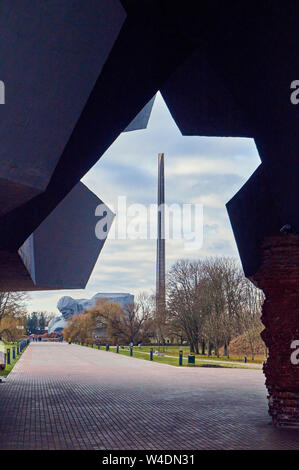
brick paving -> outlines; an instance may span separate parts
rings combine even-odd
[[[267,412],[266,391],[261,370],[205,368],[180,368],[141,360],[81,346],[55,343],[31,343],[4,384],[0,384],[0,449],[145,449],[149,450],[190,449],[299,449],[299,431],[279,430],[272,426]]]

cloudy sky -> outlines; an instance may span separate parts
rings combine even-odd
[[[226,209],[225,204],[240,188],[260,163],[259,157],[253,139],[234,138],[183,137],[171,116],[160,94],[158,93],[147,129],[122,134],[82,180],[89,188],[116,212],[114,223],[116,229],[120,218],[118,207],[118,196],[126,197],[126,205],[141,204],[147,207],[156,203],[157,193],[157,153],[165,152],[165,186],[166,204],[201,204],[203,209],[203,242],[201,247],[194,245],[190,247],[184,239],[169,239],[166,243],[166,257],[167,269],[178,258],[198,258],[213,255],[224,255],[239,258]],[[156,241],[152,239],[133,239],[117,240],[110,236],[106,242],[85,290],[73,290],[30,293],[29,310],[45,310],[57,313],[56,305],[59,298],[64,295],[69,295],[75,298],[88,298],[99,292],[129,292],[135,294],[141,291],[153,292],[155,285],[155,269]],[[138,218],[128,220],[136,231]],[[155,231],[155,217],[151,226]],[[194,222],[200,224],[198,219]]]

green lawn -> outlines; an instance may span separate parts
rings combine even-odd
[[[191,364],[188,364],[188,359],[189,347],[183,347],[183,366],[190,367],[194,367],[235,368],[252,369],[252,367],[241,364],[232,364],[228,362],[238,362],[236,358],[234,361],[229,358],[216,358],[213,356],[204,356],[196,355],[196,360],[195,365]],[[165,355],[163,356],[159,356],[153,353],[153,361],[174,366],[179,366],[179,348],[169,346],[171,347],[164,347],[164,352],[160,346],[160,353]],[[150,346],[138,347],[133,347],[133,357],[150,361],[150,353],[149,355]],[[130,351],[128,347],[123,348],[119,347],[119,354],[123,355],[130,356]],[[109,352],[116,353],[116,346],[110,346]],[[158,347],[153,347],[154,352],[158,350]],[[101,345],[101,350],[105,350],[105,346]],[[211,362],[211,360],[217,359],[217,363]],[[94,345],[95,350],[98,345]],[[166,357],[168,356],[176,356],[174,357]],[[241,358],[238,359],[241,363]],[[89,344],[88,347],[92,347]]]
[[[8,348],[9,349],[10,349],[11,360],[11,364],[6,366],[4,370],[0,370],[0,377],[7,377],[7,376],[11,371],[23,353],[27,347],[26,345],[22,352],[18,356],[17,353],[17,343],[10,343],[4,342],[4,348],[6,353]],[[16,358],[14,361],[13,357],[13,353],[12,348],[15,347],[16,349]]]
[[[180,348],[183,350],[183,355],[188,355],[190,351],[189,346],[152,346],[154,352],[157,351],[164,354],[169,355],[174,355],[178,356]],[[230,362],[243,362],[245,356],[230,356],[229,358],[225,356],[220,356],[219,359],[216,355],[208,356],[207,354],[203,355],[199,354],[199,355],[195,354],[196,358],[203,360],[208,359],[223,362],[229,361]],[[247,355],[247,362],[254,364],[262,364],[266,358],[262,356],[258,356],[253,360]],[[138,348],[139,351],[144,351],[149,352],[151,346],[143,346],[139,347],[135,347],[134,350]]]
[[[214,367],[237,368],[244,368],[251,369],[253,368],[245,365],[233,364],[226,363],[225,361],[222,362],[219,358],[218,364],[207,361],[203,360],[209,358],[203,356],[204,359],[198,360],[200,356],[196,356],[195,365],[191,364],[188,364],[188,357],[187,359],[188,352],[184,350],[183,359],[183,366],[192,367]],[[153,353],[153,361],[156,362],[167,364],[175,366],[179,366],[179,362],[178,351],[176,357],[166,357],[169,356],[175,356],[175,351],[165,350],[166,351],[160,354],[165,354],[165,356],[159,356]],[[146,360],[150,360],[149,351],[143,350],[142,352],[142,348],[136,347],[133,350],[133,357],[140,359]],[[125,355],[130,356],[130,352],[126,347],[125,349],[119,348],[119,353]],[[116,347],[110,347],[110,351],[116,353]],[[154,352],[158,349],[154,348]]]

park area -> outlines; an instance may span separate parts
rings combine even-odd
[[[262,371],[253,369],[175,367],[157,360],[147,361],[139,359],[124,352],[117,354],[111,351],[62,342],[31,342],[14,368],[0,388],[0,449],[128,449],[278,449],[299,449],[298,434],[291,430],[277,430],[270,422],[267,410],[266,391]]]
[[[175,366],[202,367],[218,367],[241,368],[257,368],[261,369],[262,364],[265,359],[264,357],[257,357],[253,360],[244,356],[231,356],[233,357],[221,356],[218,357],[214,355],[210,356],[197,354],[190,354],[190,348],[187,346],[136,346],[112,346],[81,342],[75,344],[100,350],[102,349],[108,352],[113,352],[121,355],[132,356],[136,358]]]

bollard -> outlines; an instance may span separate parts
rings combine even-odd
[[[13,360],[17,359],[16,358],[16,352],[15,347],[12,348],[13,354]]]
[[[20,353],[19,348],[19,344],[17,344],[17,355],[21,354]]]
[[[119,353],[119,345],[117,343],[116,349],[116,353]]]
[[[100,350],[100,344],[98,344],[98,350]]]
[[[247,363],[247,358],[248,357],[244,356],[244,363]]]
[[[183,364],[183,352],[181,349],[179,352],[179,366],[182,366]]]
[[[7,357],[6,355],[7,361],[7,365],[10,365],[11,364],[10,357],[10,349],[7,349]]]
[[[153,361],[153,348],[150,348],[150,361]]]
[[[107,343],[106,347],[106,351],[109,351],[109,345]]]
[[[130,357],[134,356],[133,355],[133,348],[134,347],[130,346]]]

